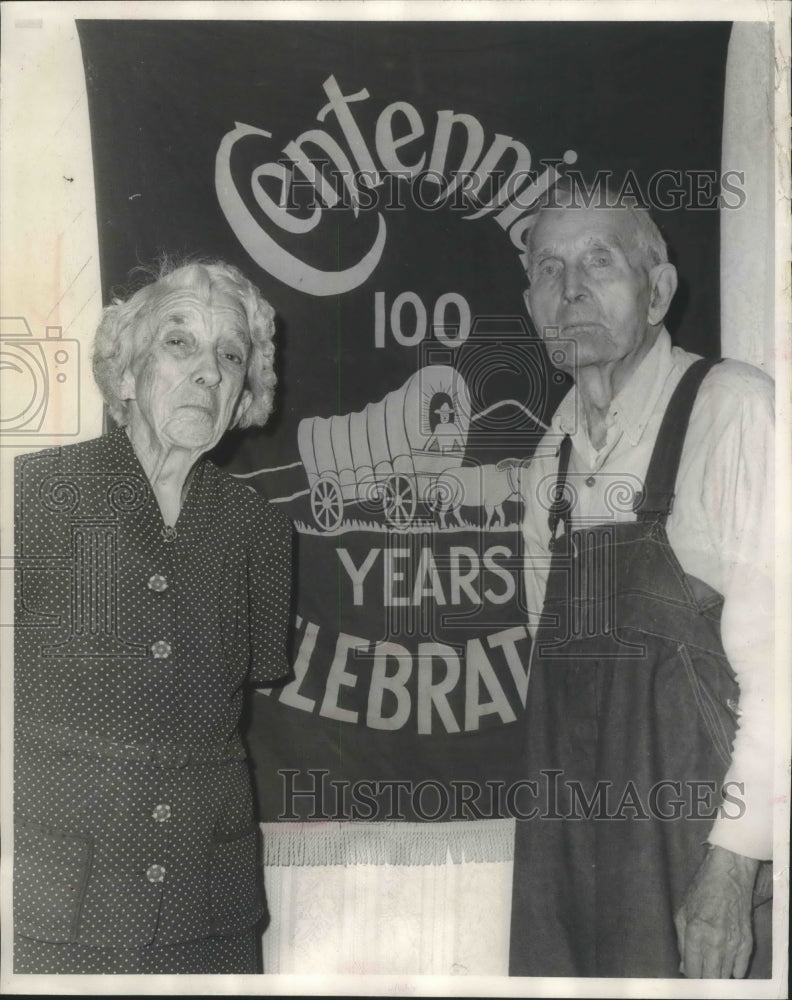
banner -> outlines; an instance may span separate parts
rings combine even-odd
[[[604,178],[651,206],[683,280],[667,323],[677,344],[703,354],[719,351],[719,209],[741,202],[741,178],[719,174],[724,72],[730,25],[722,23],[444,23],[136,22],[78,21],[89,95],[103,294],[123,291],[131,269],[164,253],[218,257],[240,266],[278,311],[278,408],[266,429],[229,435],[214,458],[230,472],[283,508],[296,526],[296,583],[292,681],[252,697],[245,732],[254,759],[260,819],[485,820],[499,815],[517,767],[531,641],[521,575],[521,475],[569,383],[537,340],[524,311],[523,248],[536,200],[562,178]]]

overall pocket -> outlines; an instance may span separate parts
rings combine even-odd
[[[93,849],[92,837],[66,834],[56,830],[24,824],[15,826],[14,837],[14,928],[16,934],[51,943],[64,943],[77,941],[82,904],[91,868]]]
[[[695,699],[698,710],[717,753],[727,768],[730,764],[732,747],[735,730],[735,714],[729,698],[717,699],[707,685],[700,677],[686,645],[680,643],[678,650]],[[729,684],[735,699],[739,697],[739,689],[736,684]]]
[[[232,934],[250,927],[262,914],[257,843],[258,832],[255,826],[245,828],[244,832],[214,841],[210,879],[210,906],[211,932],[215,934]]]

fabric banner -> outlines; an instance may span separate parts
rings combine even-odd
[[[266,429],[230,434],[214,458],[229,471],[282,507],[296,526],[293,680],[278,689],[255,692],[246,717],[246,735],[254,759],[260,820],[452,820],[498,818],[517,771],[530,651],[529,614],[521,582],[520,477],[568,383],[537,340],[525,313],[522,252],[536,199],[567,177],[605,177],[653,207],[683,281],[668,322],[677,344],[700,353],[717,353],[719,344],[719,211],[726,197],[739,204],[739,178],[720,175],[724,74],[729,23],[354,23],[78,21],[89,97],[104,301],[125,290],[131,269],[165,252],[223,258],[243,269],[278,312],[278,408]]]

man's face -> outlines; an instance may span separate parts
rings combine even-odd
[[[147,431],[148,437],[163,446],[203,451],[210,450],[249,403],[250,392],[243,391],[250,345],[247,323],[243,309],[233,298],[217,289],[202,295],[186,287],[161,290],[146,317],[152,332],[151,342],[136,358],[122,382],[133,402],[130,408],[132,430]]]
[[[526,305],[540,336],[551,344],[551,337],[573,342],[576,348],[556,364],[567,371],[593,365],[602,366],[637,363],[651,344],[652,338],[648,315],[652,283],[641,253],[635,246],[633,224],[627,210],[570,207],[545,210],[538,219],[532,238],[530,287],[526,295]]]

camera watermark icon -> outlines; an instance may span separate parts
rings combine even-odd
[[[79,359],[79,340],[64,337],[61,326],[47,326],[44,338],[35,338],[25,317],[0,317],[0,445],[18,446],[31,437],[65,437],[77,435],[80,426]]]
[[[473,318],[469,336],[458,346],[450,346],[428,339],[420,345],[420,372],[429,371],[433,365],[443,364],[454,367],[456,382],[466,390],[457,394],[465,403],[464,412],[454,414],[446,418],[458,422],[463,419],[467,427],[466,448],[481,454],[494,452],[503,457],[505,453],[515,460],[532,456],[541,441],[547,447],[557,447],[559,441],[549,425],[549,416],[570,385],[568,377],[557,367],[569,360],[574,366],[577,344],[554,336],[550,345],[532,334],[524,316],[478,315]],[[429,412],[441,411],[443,400],[436,407],[434,400]],[[429,398],[432,388],[426,385],[421,398]],[[448,438],[449,427],[439,427],[444,432]]]

